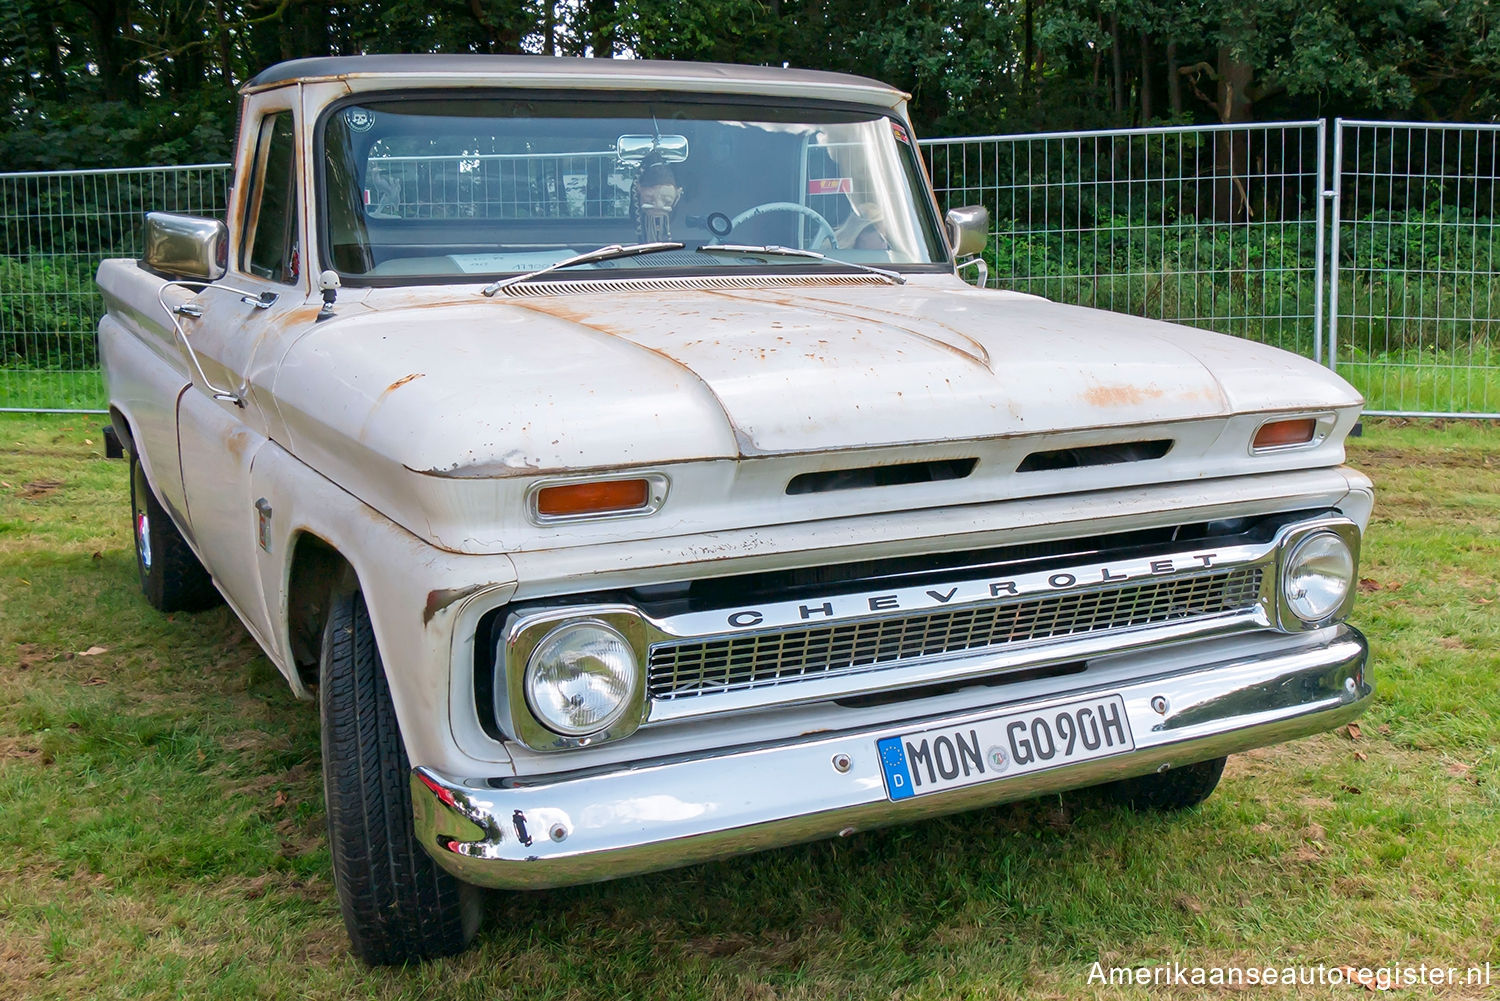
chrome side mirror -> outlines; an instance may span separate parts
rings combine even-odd
[[[227,269],[227,227],[223,221],[159,212],[146,213],[146,247],[143,261],[148,268],[164,276],[213,282],[224,276]]]
[[[950,242],[954,248],[955,257],[960,258],[981,254],[986,245],[989,227],[989,212],[984,206],[967,206],[948,210],[945,218]]]

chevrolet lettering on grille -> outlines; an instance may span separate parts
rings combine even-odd
[[[890,611],[912,611],[1066,590],[1081,587],[1116,584],[1134,579],[1202,570],[1215,566],[1219,553],[1209,552],[1110,565],[1097,565],[991,579],[970,580],[871,593],[830,597],[821,601],[786,602],[731,611],[724,616],[728,626],[738,629],[795,625],[828,619]]]

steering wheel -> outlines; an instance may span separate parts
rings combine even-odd
[[[779,201],[759,204],[743,211],[730,220],[730,232],[745,222],[765,214],[776,212],[790,212],[810,218],[817,224],[818,228],[813,234],[812,245],[816,246],[825,234],[829,245],[836,248],[837,243],[832,226],[820,213],[804,205],[791,202]]]

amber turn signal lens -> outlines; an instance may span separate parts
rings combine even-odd
[[[647,507],[650,496],[650,485],[646,479],[574,483],[545,487],[538,491],[536,499],[538,513],[545,517],[573,516],[634,510]]]
[[[1261,449],[1290,446],[1310,442],[1314,437],[1317,421],[1313,418],[1294,419],[1270,422],[1262,426],[1255,436],[1252,447],[1257,450]]]

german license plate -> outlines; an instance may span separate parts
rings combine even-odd
[[[899,800],[1133,750],[1134,744],[1122,697],[1112,695],[1073,702],[1043,710],[1000,716],[963,726],[932,729],[877,741],[888,797]]]

